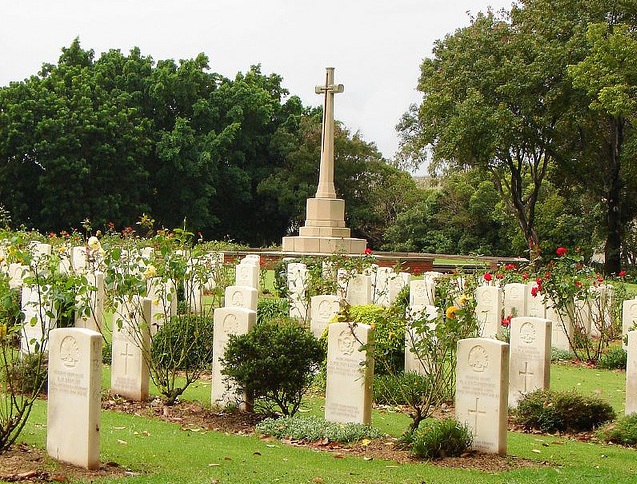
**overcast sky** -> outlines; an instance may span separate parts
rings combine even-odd
[[[470,16],[491,7],[495,10],[511,7],[511,0],[129,0],[3,0],[0,4],[0,87],[38,73],[43,63],[57,63],[62,47],[67,47],[78,35],[83,49],[93,49],[97,58],[104,50],[119,49],[126,55],[134,45],[154,59],[190,59],[202,51],[210,57],[210,70],[232,78],[238,71],[245,72],[252,64],[261,64],[263,74],[277,73],[283,77],[283,86],[300,97],[305,105],[320,105],[323,98],[314,94],[314,85],[324,83],[325,66],[335,67],[335,82],[345,84],[345,92],[336,96],[334,116],[354,132],[359,130],[366,141],[375,142],[386,158],[392,158],[399,144],[395,126],[410,104],[420,100],[416,88],[421,60],[430,56],[434,41],[469,23]]]

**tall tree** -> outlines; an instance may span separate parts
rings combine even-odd
[[[460,29],[436,43],[433,58],[423,60],[418,88],[424,95],[421,104],[405,115],[400,126],[403,159],[418,164],[425,160],[427,149],[431,147],[433,157],[431,168],[455,168],[471,166],[489,172],[498,191],[517,220],[533,257],[539,252],[539,239],[535,226],[535,210],[541,185],[552,157],[546,146],[556,122],[551,103],[559,86],[547,82],[537,52],[525,36],[520,35],[511,25],[504,14],[499,15],[490,12],[476,16],[468,27]]]

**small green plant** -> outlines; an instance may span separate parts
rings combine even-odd
[[[553,347],[551,349],[551,362],[571,361],[576,359],[575,355],[571,352],[567,350],[560,349]]]
[[[597,435],[601,440],[611,443],[634,447],[637,446],[637,412],[623,417],[605,427],[598,432]]]
[[[289,316],[289,301],[285,298],[275,298],[269,297],[267,298],[259,298],[257,310],[257,322],[258,324],[276,319],[280,319]]]
[[[353,322],[367,324],[374,327],[374,345],[375,373],[379,375],[400,373],[404,369],[405,335],[405,326],[406,322],[404,312],[400,313],[392,308],[386,308],[374,305],[367,305],[363,306],[351,306],[348,311],[348,322]]]
[[[152,340],[150,356],[150,366],[152,379],[166,399],[166,404],[171,405],[175,403],[177,398],[183,393],[190,384],[198,379],[203,371],[209,368],[212,361],[213,351],[213,323],[212,318],[206,316],[193,314],[185,314],[172,317],[161,327]],[[178,371],[185,379],[175,379]]]
[[[285,438],[289,439],[309,442],[322,441],[326,439],[331,442],[348,443],[358,441],[364,438],[378,438],[383,435],[377,428],[367,425],[352,423],[347,424],[328,422],[321,418],[314,416],[295,416],[275,418],[267,418],[257,424],[256,429],[259,433],[281,439]]]
[[[250,401],[255,401],[255,409],[271,414],[276,407],[285,415],[293,415],[298,411],[303,394],[310,388],[314,374],[325,357],[325,350],[312,333],[295,323],[283,320],[282,322],[272,321],[258,324],[246,334],[230,336],[224,355],[224,367],[223,374],[236,384],[240,391],[245,391]]]
[[[597,366],[599,368],[612,370],[619,369],[626,369],[627,361],[627,352],[620,346],[609,349],[605,352],[599,360]]]
[[[456,457],[460,456],[469,449],[472,444],[473,439],[471,431],[468,427],[451,418],[441,420],[433,419],[425,421],[422,426],[415,430],[411,439],[411,451],[415,456],[429,460],[440,459],[446,457]]]
[[[522,398],[514,414],[516,422],[528,430],[538,430],[549,433],[560,432],[575,432],[590,431],[615,418],[615,413],[611,405],[597,397],[581,395],[574,391],[564,392],[559,392],[551,390],[536,390]]]
[[[36,353],[32,354],[17,354],[7,366],[7,373],[4,377],[4,381],[17,393],[25,395],[34,394],[46,394],[47,390],[48,372],[47,373],[48,364],[45,356]]]
[[[402,372],[402,373],[374,376],[373,393],[374,402],[378,404],[395,405],[410,405],[419,400],[424,393],[425,395],[427,388],[427,377],[414,372]]]

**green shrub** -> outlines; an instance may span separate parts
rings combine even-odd
[[[213,321],[211,317],[193,314],[183,314],[172,317],[169,321],[162,325],[152,340],[151,351],[151,359],[154,367],[166,370],[183,370],[206,369],[211,365],[213,348]]]
[[[391,374],[374,376],[373,393],[374,402],[378,404],[391,405],[409,405],[416,401],[425,393],[427,384],[427,377],[413,372]]]
[[[303,395],[311,385],[314,374],[325,357],[324,349],[312,333],[295,323],[287,322],[265,322],[257,325],[245,335],[231,335],[227,344],[224,355],[224,374],[231,380],[266,412],[272,412],[277,406],[284,415],[294,415],[298,409]]]
[[[440,420],[433,419],[424,421],[422,426],[415,430],[411,437],[412,453],[418,457],[430,460],[438,459],[446,457],[454,457],[461,456],[472,444],[473,437],[471,431],[467,426],[462,424],[451,418]]]
[[[574,391],[560,392],[549,390],[537,390],[522,397],[514,414],[516,422],[528,430],[532,429],[550,433],[561,431],[574,432],[589,431],[614,418],[615,414],[610,404],[597,397],[583,396]]]
[[[6,367],[6,375],[4,375],[4,380],[9,387],[10,385],[15,393],[26,395],[35,395],[43,393],[47,394],[48,370],[47,358],[37,352],[32,354],[18,354]]]
[[[288,299],[280,298],[259,298],[257,310],[257,323],[269,322],[276,319],[284,319],[289,317],[289,303]]]
[[[575,359],[575,355],[571,352],[567,350],[557,349],[559,348],[551,347],[551,362],[567,361],[571,361]]]
[[[110,365],[112,362],[112,343],[108,341],[103,340],[102,351],[102,363],[105,364]]]
[[[405,318],[404,313],[400,313],[393,308],[386,308],[374,305],[367,305],[363,306],[353,306],[349,308],[349,322],[356,322],[374,326],[374,345],[375,373],[379,375],[402,372],[404,368],[405,334]]]
[[[268,418],[257,424],[256,429],[259,433],[280,439],[287,438],[293,440],[312,442],[326,440],[343,443],[354,442],[366,438],[377,438],[383,435],[377,428],[361,424],[349,423],[345,424],[330,422],[315,416],[298,416],[284,417],[276,419]]]
[[[599,360],[597,366],[599,368],[612,370],[617,369],[626,369],[627,361],[627,352],[621,347],[610,348]]]
[[[597,435],[601,440],[612,443],[629,446],[637,447],[637,413],[633,413],[619,419],[615,422],[600,430]]]

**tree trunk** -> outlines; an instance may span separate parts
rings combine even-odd
[[[610,145],[610,168],[607,201],[607,212],[606,216],[607,228],[607,234],[605,246],[605,262],[604,271],[606,275],[618,274],[621,269],[621,245],[623,232],[621,210],[621,194],[622,182],[620,174],[621,161],[620,157],[623,141],[623,120],[620,118],[613,118],[611,123],[614,132]]]

